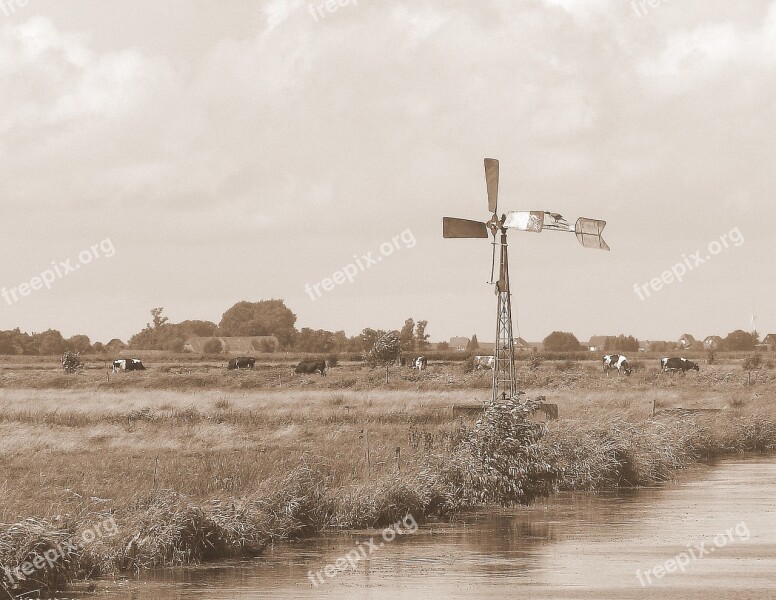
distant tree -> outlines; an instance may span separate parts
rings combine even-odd
[[[471,352],[475,351],[479,349],[479,343],[476,334],[473,334],[469,342],[467,343],[466,350],[470,352]]]
[[[343,352],[347,350],[349,345],[349,341],[347,336],[343,330],[339,330],[333,333],[333,350],[338,353]]]
[[[626,336],[622,334],[615,336],[607,336],[604,346],[604,351],[638,352],[639,348],[639,341],[632,336]]]
[[[16,333],[13,331],[0,331],[0,355],[9,355],[22,354],[22,349],[16,343]]]
[[[257,339],[252,341],[251,346],[255,351],[263,353],[273,353],[277,350],[279,345],[276,339],[261,337],[263,338]]]
[[[302,352],[321,353],[328,352],[332,350],[334,346],[334,334],[326,330],[314,330],[310,328],[303,328],[297,335],[295,341],[295,349]]]
[[[722,349],[730,351],[749,351],[753,350],[757,341],[757,333],[749,333],[742,330],[735,330],[726,336],[722,343]]]
[[[186,335],[175,324],[163,323],[157,327],[148,324],[146,328],[131,337],[129,341],[129,347],[133,349],[144,350],[164,350],[172,352],[182,351]]]
[[[77,353],[86,353],[91,350],[91,346],[89,337],[85,335],[75,335],[66,340],[66,348],[71,351]]]
[[[150,310],[152,316],[152,320],[154,329],[163,325],[168,321],[168,317],[162,315],[163,307],[158,307]],[[152,327],[151,324],[147,324],[148,329]]]
[[[358,335],[347,338],[346,348],[348,352],[361,353],[367,350],[364,345],[364,341],[361,335]]]
[[[580,350],[580,344],[577,338],[571,333],[558,331],[554,331],[543,340],[543,347],[545,351],[552,352],[567,352]]]
[[[360,335],[361,344],[363,351],[368,351],[372,349],[374,345],[378,338],[387,332],[380,330],[376,330],[369,328],[365,328]]]
[[[430,335],[425,333],[428,323],[425,319],[420,321],[418,321],[415,327],[415,338],[416,346],[417,350],[421,351],[426,350],[429,346],[428,337],[429,339]]]
[[[216,338],[212,338],[205,342],[203,346],[203,353],[208,354],[219,354],[223,352],[223,345],[220,339]]]
[[[240,301],[225,312],[219,324],[219,328],[225,336],[265,336],[274,335],[279,341],[283,349],[292,347],[297,332],[294,325],[297,317],[291,310],[286,307],[283,300],[272,299],[255,302]]]
[[[399,334],[402,352],[412,352],[416,346],[414,335],[415,324],[412,318],[406,319],[402,328]]]
[[[60,332],[56,330],[50,329],[42,333],[32,335],[37,344],[39,354],[44,355],[61,355],[65,350],[66,343]]]
[[[181,332],[184,332],[189,337],[197,336],[202,337],[215,337],[218,333],[218,326],[213,322],[201,320],[186,320],[176,325],[180,328]]]
[[[379,336],[369,353],[364,357],[367,363],[374,365],[381,364],[387,367],[394,362],[401,351],[401,340],[399,331],[390,331]]]
[[[446,341],[444,341],[437,344],[437,349],[440,350],[449,350],[449,343]]]
[[[101,354],[105,352],[105,346],[100,342],[95,342],[92,346],[92,352]]]

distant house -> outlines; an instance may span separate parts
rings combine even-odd
[[[776,350],[776,334],[767,334],[759,346],[765,346],[768,351],[772,351]]]
[[[681,349],[689,350],[698,345],[697,341],[691,334],[685,334],[679,338],[678,343]]]
[[[229,354],[243,354],[248,355],[259,352],[275,352],[279,347],[279,340],[274,336],[253,336],[231,337],[203,337],[195,336],[188,339],[184,344],[184,351],[199,353],[204,353],[204,346],[209,340],[217,339],[221,341],[223,352]]]
[[[466,351],[467,347],[470,342],[470,339],[466,337],[452,337],[449,343],[450,349],[463,352]]]
[[[717,350],[721,347],[723,340],[720,336],[712,335],[705,338],[703,342],[703,348],[706,350]]]

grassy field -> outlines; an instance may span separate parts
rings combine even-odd
[[[387,385],[384,372],[350,362],[330,370],[328,377],[294,375],[289,361],[266,362],[252,371],[226,371],[218,361],[169,359],[142,372],[110,374],[95,360],[81,373],[66,376],[54,361],[16,359],[0,365],[0,461],[0,570],[18,565],[112,516],[118,533],[94,540],[53,567],[38,569],[16,588],[0,583],[8,592],[61,587],[73,579],[221,557],[259,553],[268,542],[336,527],[375,527],[394,521],[410,511],[418,520],[480,504],[520,502],[557,489],[597,489],[619,485],[644,485],[669,478],[674,470],[700,459],[742,451],[769,450],[776,446],[776,371],[763,367],[749,383],[738,357],[726,357],[698,373],[670,376],[658,373],[656,356],[640,360],[632,377],[604,376],[597,361],[546,361],[537,369],[519,364],[520,387],[531,397],[544,396],[559,407],[560,420],[516,429],[502,410],[477,427],[475,409],[491,396],[489,372],[464,372],[459,363],[439,361],[422,373],[392,367]],[[719,411],[677,413],[675,407]]]

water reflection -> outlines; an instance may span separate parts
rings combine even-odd
[[[727,461],[683,475],[681,483],[660,488],[600,494],[563,494],[528,508],[473,514],[455,523],[426,523],[414,536],[398,536],[356,567],[355,572],[345,571],[315,587],[307,574],[321,570],[372,536],[379,539],[379,532],[358,532],[321,537],[271,548],[263,558],[152,573],[139,580],[101,584],[102,592],[89,598],[181,600],[245,600],[263,598],[292,599],[320,598],[357,599],[408,598],[428,600],[457,598],[596,599],[696,599],[756,600],[776,597],[776,514],[772,503],[776,493],[776,460],[761,457]],[[654,586],[642,587],[635,573],[659,566],[697,542],[711,544],[715,536],[743,522],[752,536],[746,541],[736,540],[687,565],[686,571],[653,578]]]

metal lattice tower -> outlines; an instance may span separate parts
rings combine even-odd
[[[506,232],[502,229],[500,244],[499,279],[496,283],[497,307],[493,373],[492,400],[496,401],[514,397],[517,390],[514,365],[514,346],[512,329],[511,306],[511,294],[509,284],[508,261],[508,249],[506,239]]]

